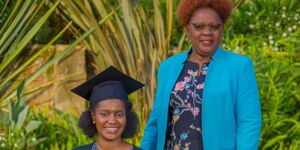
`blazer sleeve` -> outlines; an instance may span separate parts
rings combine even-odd
[[[254,67],[251,59],[248,58],[245,64],[240,72],[238,82],[238,89],[236,106],[237,128],[237,150],[253,150],[258,149],[258,147],[262,122],[261,119],[261,109],[260,105],[258,89],[256,80],[255,75]]]
[[[162,93],[161,88],[160,82],[162,70],[161,72],[161,65],[158,70],[157,81],[157,87],[155,97],[154,104],[145,128],[144,131],[144,135],[142,139],[141,145],[140,147],[144,150],[155,150],[157,145],[157,125],[158,113],[159,105],[158,107],[159,99],[158,101],[161,91]]]

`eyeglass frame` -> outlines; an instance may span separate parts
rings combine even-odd
[[[218,25],[214,25],[214,23],[209,23],[210,24],[198,23],[200,24],[194,23],[189,23],[189,25],[192,25],[195,30],[201,32],[203,32],[206,28],[206,27],[210,30],[208,31],[216,32],[220,30],[223,25],[223,23],[215,23],[216,24]],[[199,29],[200,28],[202,29]]]

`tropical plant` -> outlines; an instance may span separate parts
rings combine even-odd
[[[33,52],[25,48],[30,42],[33,37],[37,34],[39,30],[53,12],[59,3],[57,0],[38,20],[35,20],[37,15],[40,11],[41,7],[45,5],[45,0],[41,1],[33,0],[21,0],[11,1],[7,0],[5,1],[1,1],[5,5],[1,5],[0,16],[0,58],[0,105],[2,106],[6,105],[10,97],[17,94],[15,92],[20,83],[21,82],[15,82],[17,77],[21,74],[23,74],[23,76],[27,66],[48,49],[51,44],[60,36],[66,31],[67,27],[59,33],[46,45],[42,48],[38,50]],[[25,83],[26,85],[36,77],[37,73],[27,76],[22,77],[24,78],[28,78]],[[24,55],[26,53],[30,53],[31,55],[29,58]]]
[[[23,96],[24,83],[18,88],[17,97],[18,97],[16,101],[10,100],[9,103],[9,108],[8,112],[1,110],[0,111],[1,116],[0,125],[0,129],[5,131],[3,132],[5,133],[0,134],[0,148],[3,149],[11,150],[12,149],[16,150],[20,149],[28,149],[36,146],[42,142],[46,139],[46,136],[38,138],[36,138],[36,135],[35,130],[41,125],[41,121],[29,119],[28,115],[30,112],[30,110],[28,106],[26,106],[25,100]]]
[[[4,57],[0,61],[0,95],[0,106],[5,106],[10,98],[15,97],[16,93],[16,87],[20,84],[14,80],[22,73],[23,76],[25,86],[28,84],[43,72],[47,70],[53,64],[61,59],[67,54],[74,49],[74,47],[80,43],[84,39],[93,32],[94,32],[95,28],[91,27],[85,32],[81,35],[65,49],[60,53],[50,59],[44,64],[36,71],[28,76],[25,76],[23,73],[27,66],[31,64],[35,60],[51,46],[67,29],[71,24],[70,23],[60,32],[47,44],[43,47],[37,51],[31,52],[26,51],[25,47],[30,41],[37,32],[38,30],[50,15],[56,8],[60,1],[56,1],[51,5],[49,10],[36,22],[33,24],[32,20],[41,7],[45,5],[45,1],[38,1],[36,0],[26,1],[26,4],[21,5],[24,0],[17,0],[12,7],[12,9],[7,17],[3,26],[1,26],[0,35],[0,58]],[[105,21],[111,16],[115,13],[114,9],[112,12],[108,13],[97,23],[101,24]],[[22,59],[18,59],[18,56],[23,56],[24,52],[32,53],[30,58],[23,57]],[[16,10],[20,8],[27,10],[26,13],[21,11]],[[30,28],[31,23],[34,25]],[[26,17],[19,17],[23,15]],[[10,32],[12,35],[8,36]],[[24,24],[26,26],[21,26]]]
[[[73,148],[75,143],[83,144],[91,142],[93,139],[84,136],[80,130],[77,126],[78,118],[70,113],[62,112],[48,105],[43,107],[42,109],[37,106],[32,106],[30,107],[26,105],[26,101],[24,97],[24,82],[18,87],[17,94],[17,101],[10,100],[8,110],[0,110],[0,116],[1,114],[0,123],[0,149],[7,150],[39,149],[48,150],[68,150]]]
[[[81,130],[77,125],[78,117],[74,116],[71,111],[61,111],[56,109],[49,105],[41,107],[39,106],[32,106],[32,113],[30,114],[31,118],[41,121],[41,126],[35,130],[36,138],[39,139],[46,136],[47,138],[40,144],[35,147],[35,149],[52,150],[68,150],[72,149],[77,145],[83,145],[91,142],[95,139],[87,137],[83,134]]]

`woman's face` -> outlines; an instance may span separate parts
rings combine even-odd
[[[220,17],[217,12],[213,9],[208,7],[203,7],[198,9],[193,13],[193,14],[189,22],[189,23],[186,27],[187,30],[189,35],[189,38],[193,48],[193,52],[197,53],[198,55],[205,56],[211,56],[216,49],[219,45],[221,41],[222,37],[223,28],[223,24]]]
[[[125,128],[126,122],[126,113],[125,106],[123,101],[119,99],[111,99],[109,100],[105,100],[100,102],[96,104],[94,111],[91,113],[92,117],[95,122],[99,137],[106,140],[111,141],[122,138],[121,136]]]

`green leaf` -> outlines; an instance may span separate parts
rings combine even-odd
[[[286,135],[279,135],[269,140],[268,141],[263,147],[262,150],[263,148],[263,150],[275,145],[276,143],[286,138],[288,136]]]
[[[61,59],[75,48],[76,44],[77,45],[86,38],[93,32],[95,31],[95,28],[91,28],[87,31],[81,36],[76,40],[69,45],[65,50],[56,56],[54,57],[46,63],[35,72],[28,78],[27,78],[25,82],[25,86],[37,77],[42,73],[46,71],[48,68]],[[119,7],[115,10],[111,12],[99,21],[98,24],[102,24],[116,13],[116,11]],[[3,103],[14,96],[16,95],[15,91],[14,91],[8,95],[2,102],[0,99],[0,104],[4,105]]]
[[[27,144],[28,146],[26,147],[31,148],[32,148],[43,142],[47,140],[47,137],[43,137],[35,140],[29,139],[27,140]]]
[[[19,130],[20,129],[21,129],[26,119],[28,114],[29,108],[28,106],[24,106],[26,107],[19,113],[17,123],[15,129]]]
[[[41,121],[31,120],[27,125],[25,129],[25,130],[27,134],[38,128],[41,124],[42,122]]]
[[[25,86],[25,82],[23,81],[19,86],[17,90],[17,94],[18,102],[22,101],[23,99],[23,93]]]
[[[19,6],[22,4],[20,0],[18,0],[15,4],[14,2],[13,8],[10,12],[8,17],[6,18],[6,22],[4,24],[0,29],[0,35],[3,35],[3,32],[7,30],[7,26],[10,26],[11,24],[12,21],[13,23],[12,19],[16,20],[15,15],[16,15],[18,10],[20,11],[19,8],[20,10]],[[23,7],[25,4],[26,3],[23,3]],[[1,50],[0,53],[1,55]]]
[[[1,46],[0,50],[0,54],[4,52],[5,52],[5,57],[15,52],[16,48],[15,46],[17,45],[24,35],[22,32],[22,30],[27,30],[26,27],[26,23],[27,25],[31,22],[29,20],[28,22],[28,17],[32,15],[30,10],[34,8],[34,3],[32,3],[32,1],[33,0],[29,0],[25,2],[29,2],[31,1],[31,3],[26,4],[26,3],[21,6],[23,8],[19,8],[22,10],[18,10],[16,15],[13,19],[11,23],[10,22],[8,28],[4,30],[4,32],[3,36],[0,40],[0,44]]]
[[[11,75],[0,84],[0,89],[5,87],[9,82],[23,71],[25,70],[28,65],[29,65],[35,60],[42,54],[46,52],[44,51],[47,51],[52,44],[60,37],[61,37],[64,32],[68,29],[71,23],[70,23],[60,32],[47,44],[42,48],[39,50],[37,50],[37,52],[25,62],[14,71],[12,75]]]
[[[23,38],[19,42],[16,48],[13,53],[6,57],[5,57],[3,62],[1,63],[0,68],[0,73],[14,60],[23,49],[34,36],[39,30],[42,26],[47,20],[55,9],[59,3],[59,1],[58,1],[38,20]]]
[[[8,121],[9,117],[9,115],[6,111],[5,113],[1,108],[0,110],[0,117],[1,115],[0,120],[0,126],[7,126],[9,122],[9,119]]]
[[[10,114],[9,112],[9,119],[14,122],[18,121],[17,120],[17,112],[14,101],[13,100],[9,100],[9,106],[8,104]]]

